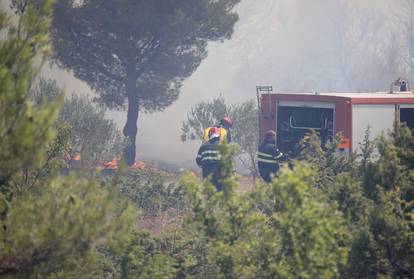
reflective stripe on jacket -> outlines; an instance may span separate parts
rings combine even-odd
[[[278,150],[274,141],[270,140],[265,140],[259,147],[259,149],[257,153],[258,164],[259,170],[261,170],[267,172],[271,172],[275,173],[279,168],[279,160],[283,157],[283,153],[282,153]]]
[[[197,157],[198,158],[200,159],[201,163],[202,164],[207,162],[211,162],[218,161],[221,159],[220,151],[218,150],[205,150],[200,153],[202,154],[198,154]]]
[[[257,152],[258,158],[258,162],[260,162],[272,164],[276,164],[278,163],[278,159],[279,159],[284,155],[280,152],[276,153],[276,155],[271,154],[262,152]]]

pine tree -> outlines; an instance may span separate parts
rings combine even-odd
[[[62,0],[57,3],[54,21],[54,42],[56,49],[56,58],[61,66],[73,71],[76,77],[88,83],[99,94],[99,100],[110,108],[127,109],[127,120],[123,130],[124,135],[129,141],[124,158],[127,164],[132,165],[135,159],[135,142],[138,129],[137,124],[139,113],[143,111],[150,112],[164,109],[177,99],[183,81],[193,73],[207,55],[207,41],[219,41],[229,38],[233,31],[233,27],[238,18],[232,9],[241,0],[147,0],[143,1],[93,0],[82,1]]]

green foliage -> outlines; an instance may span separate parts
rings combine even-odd
[[[45,1],[44,5],[39,8],[29,5],[25,6],[25,12],[18,18],[17,25],[13,24],[9,16],[0,10],[0,28],[3,35],[0,44],[0,136],[1,143],[0,150],[0,175],[3,180],[0,184],[0,191],[4,193],[16,190],[10,188],[10,181],[15,181],[20,178],[21,171],[34,167],[39,167],[45,159],[46,151],[53,141],[55,134],[51,126],[57,115],[58,103],[53,103],[36,109],[33,103],[28,100],[28,91],[32,81],[38,70],[38,67],[33,66],[36,53],[47,53],[49,49],[47,31],[49,23],[50,8],[52,1]]]
[[[404,123],[403,123],[399,130],[397,134],[393,134],[394,144],[396,146],[398,155],[401,160],[401,163],[407,167],[409,169],[414,169],[414,135],[413,137],[414,130],[408,128],[406,124]]]
[[[105,119],[105,111],[101,108],[95,105],[92,101],[85,97],[81,97],[73,94],[69,99],[64,102],[61,108],[59,122],[68,124],[71,128],[70,139],[70,143],[72,147],[72,152],[78,152],[81,154],[83,163],[95,164],[108,161],[114,157],[122,154],[122,150],[125,144],[121,133],[118,129],[115,122],[109,119]]]
[[[307,162],[311,167],[315,169],[317,177],[315,186],[320,188],[324,187],[325,188],[330,187],[338,174],[348,171],[352,169],[352,163],[354,159],[353,154],[349,158],[345,155],[339,154],[337,150],[340,142],[342,138],[341,134],[337,134],[332,140],[327,142],[324,147],[322,146],[318,134],[314,131],[311,133],[305,136],[301,143],[301,152],[299,156],[299,160]]]
[[[342,173],[337,176],[334,183],[325,189],[328,194],[331,201],[337,203],[338,207],[343,213],[348,224],[348,229],[352,232],[367,224],[369,220],[369,215],[373,208],[374,202],[367,197],[362,186],[363,182],[355,178],[349,173]]]
[[[360,165],[360,175],[364,175],[365,170],[366,171],[369,164],[372,158],[374,153],[375,147],[374,143],[370,140],[370,127],[368,126],[365,132],[365,134],[363,142],[359,144],[360,149],[359,158],[361,160]]]
[[[188,200],[182,187],[177,182],[177,178],[173,175],[165,173],[161,171],[144,170],[140,171],[137,170],[128,172],[120,176],[117,185],[121,196],[125,197],[129,200],[140,210],[140,214],[138,222],[138,226],[142,229],[150,229],[155,235],[168,234],[181,226],[183,221],[183,216],[189,209],[189,205]]]
[[[29,92],[40,66],[35,66],[35,61],[40,61],[49,49],[47,29],[49,24],[53,1],[15,1],[11,4],[17,9],[16,21],[10,20],[4,12],[0,10],[0,25],[2,33],[0,44],[0,136],[2,144],[0,150],[0,278],[68,278],[93,277],[100,273],[101,255],[97,250],[98,246],[104,246],[117,252],[127,241],[135,215],[133,208],[122,199],[116,197],[112,191],[102,189],[94,176],[86,178],[78,176],[63,177],[59,175],[68,147],[69,129],[64,125],[55,125],[60,101],[51,101],[42,100],[36,104]]]
[[[217,192],[213,186],[207,181],[203,185],[200,190],[200,185],[195,181],[193,176],[189,174],[183,177],[183,184],[190,196],[193,206],[193,213],[187,228],[191,233],[196,234],[191,230],[197,230],[198,238],[198,244],[192,246],[200,246],[206,250],[203,256],[196,255],[190,258],[192,260],[191,265],[186,267],[193,271],[197,270],[202,272],[212,266],[204,278],[232,278],[238,273],[237,269],[241,267],[237,262],[243,257],[243,248],[249,241],[253,235],[251,230],[256,222],[257,217],[257,213],[253,215],[245,196],[236,195],[237,182],[233,173],[232,158],[234,151],[230,146],[223,146],[223,159],[220,168],[220,175],[219,179],[224,186],[222,192]],[[198,276],[203,276],[203,274],[198,274]]]
[[[274,220],[273,227],[280,233],[281,239],[280,254],[286,257],[278,269],[282,277],[327,278],[338,277],[342,268],[347,263],[346,230],[342,216],[333,204],[329,205],[326,198],[320,190],[314,187],[314,175],[305,168],[299,166],[293,171],[286,171],[281,178],[272,184],[272,199],[277,201],[274,205]]]
[[[380,137],[377,145],[378,155],[378,159],[371,162],[368,166],[367,174],[370,179],[364,178],[364,189],[369,197],[374,201],[374,208],[370,214],[369,229],[364,235],[372,236],[369,239],[370,248],[362,259],[371,263],[369,271],[374,274],[391,277],[406,277],[414,271],[413,245],[412,244],[414,233],[413,219],[414,183],[414,174],[411,163],[413,154],[410,145],[414,138],[411,130],[406,127],[402,127],[398,133]]]
[[[94,165],[111,160],[114,156],[120,156],[125,145],[123,137],[113,120],[105,119],[105,111],[102,107],[98,106],[87,97],[79,96],[74,94],[65,99],[60,107],[58,121],[54,124],[58,127],[67,126],[69,130],[69,134],[68,142],[70,146],[69,154],[81,154],[82,162],[83,166]],[[36,86],[32,89],[31,94],[36,104],[52,102],[59,97],[61,90],[55,81],[40,78]]]
[[[175,178],[171,177],[166,173],[160,172],[162,171],[155,172],[151,170],[145,170],[141,171],[136,171],[130,172],[120,177],[119,188],[123,195],[127,197],[138,206],[136,207],[143,209],[147,214],[154,215],[162,211],[175,208],[176,209],[185,207],[185,196],[181,187],[174,182]]]
[[[27,193],[15,198],[8,209],[7,217],[2,221],[2,228],[0,250],[0,275],[17,275],[23,277],[36,278],[46,276],[61,276],[77,278],[89,264],[91,268],[97,268],[92,265],[98,256],[96,249],[98,245],[107,244],[115,248],[126,240],[132,219],[134,217],[132,208],[123,203],[115,204],[112,194],[99,188],[97,183],[75,177],[58,178],[34,193]]]
[[[32,169],[23,170],[20,184],[16,184],[17,188],[20,192],[34,188],[39,187],[44,183],[48,183],[52,179],[53,179],[64,169],[68,168],[67,157],[70,151],[70,145],[68,144],[69,134],[69,127],[65,125],[56,128],[56,136],[53,142],[49,146],[45,158],[40,166],[36,168]]]
[[[395,278],[408,278],[414,271],[413,263],[414,259],[413,255],[414,247],[412,244],[414,240],[414,221],[412,215],[413,205],[413,201],[407,201],[402,192],[398,188],[387,192],[381,193],[379,200],[377,200],[369,221],[369,233],[365,233],[371,238],[365,240],[368,244],[365,255],[358,259],[371,264],[363,268],[372,274],[377,274],[377,276],[383,276]]]
[[[383,135],[380,136],[376,145],[377,158],[373,161],[370,157],[369,164],[365,164],[364,174],[365,174],[363,178],[364,182],[363,186],[365,191],[368,196],[375,200],[378,199],[381,189],[390,190],[402,184],[407,177],[407,166],[401,163],[401,159],[397,151],[399,148],[394,144],[394,140],[388,136]],[[408,128],[403,130],[409,130]]]
[[[32,87],[30,91],[30,95],[36,105],[40,105],[44,103],[50,103],[56,101],[56,99],[58,99],[60,95],[63,95],[63,90],[58,86],[57,81],[51,79],[47,79],[43,77],[39,77],[36,81],[36,82]]]
[[[317,173],[317,185],[328,195],[330,203],[336,204],[343,213],[346,220],[348,233],[351,238],[349,246],[349,266],[343,270],[343,278],[376,278],[380,277],[389,278],[404,278],[414,271],[412,252],[414,248],[411,244],[414,230],[412,213],[414,208],[413,204],[414,190],[412,160],[412,146],[413,136],[411,130],[404,126],[399,128],[391,134],[381,136],[374,141],[369,141],[369,128],[367,130],[364,142],[360,148],[361,152],[355,156],[348,157],[347,161],[327,164],[330,156],[329,149],[322,149],[315,139],[315,135],[311,135],[307,144],[308,148],[303,153],[306,160],[312,163]],[[347,159],[343,156],[341,160]]]
[[[189,175],[183,177],[183,182],[192,200],[193,213],[187,229],[199,230],[201,242],[207,250],[207,259],[201,264],[218,267],[211,275],[202,278],[320,278],[331,278],[338,277],[341,269],[347,264],[346,230],[345,222],[341,214],[320,190],[313,188],[315,174],[306,166],[298,166],[294,171],[284,168],[280,176],[270,186],[258,184],[250,193],[237,193],[237,180],[231,173],[231,152],[225,148],[222,170],[224,188],[223,192],[217,192],[207,181],[202,187]]]
[[[157,239],[153,238],[147,233],[136,233],[126,249],[122,258],[121,259],[121,268],[122,266],[121,278],[163,278],[176,278],[175,276],[177,272],[177,260],[167,253],[162,248],[162,243]]]

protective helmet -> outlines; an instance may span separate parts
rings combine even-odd
[[[265,135],[265,138],[268,139],[275,139],[276,137],[276,132],[273,130],[268,130]]]
[[[213,139],[214,138],[219,138],[220,136],[220,128],[216,127],[211,127],[209,130],[208,134],[209,140]]]
[[[221,119],[220,123],[223,125],[230,127],[232,126],[232,121],[230,117],[227,116],[225,117],[222,119]]]

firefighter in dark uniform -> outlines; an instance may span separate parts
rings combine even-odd
[[[222,186],[219,182],[219,166],[221,157],[220,148],[220,128],[216,127],[211,127],[208,133],[209,141],[203,144],[200,148],[197,155],[196,160],[197,165],[202,168],[202,175],[204,179],[211,176],[211,183],[215,186],[218,191],[222,191]]]
[[[276,175],[276,174],[279,169],[279,161],[283,156],[276,146],[276,134],[274,130],[270,130],[266,132],[265,138],[259,147],[258,154],[257,152],[258,158],[258,164],[259,172],[264,181],[268,183],[271,182],[272,175]]]

